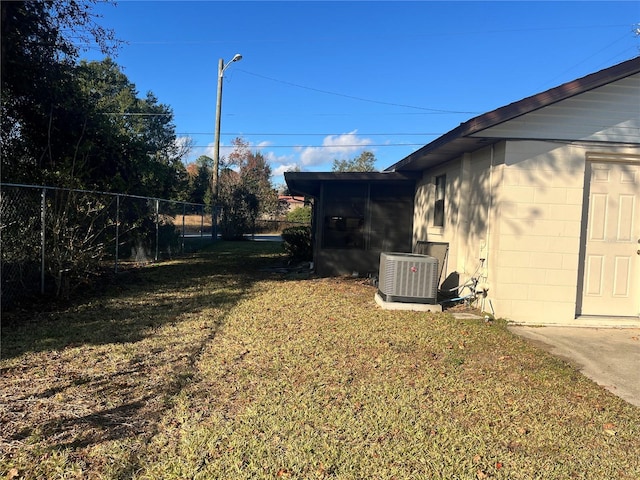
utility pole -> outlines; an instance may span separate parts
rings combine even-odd
[[[231,63],[238,61],[242,59],[242,55],[236,54],[225,66],[223,58],[219,58],[218,68],[217,91],[216,114],[214,140],[214,151],[212,181],[212,232],[213,240],[217,240],[217,204],[219,189],[219,158],[220,136],[222,97],[223,78],[224,72]]]

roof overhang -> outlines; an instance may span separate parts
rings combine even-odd
[[[454,159],[464,154],[495,143],[502,138],[482,137],[482,131],[534,111],[563,100],[586,92],[640,72],[640,56],[600,71],[510,104],[471,119],[389,167],[384,170],[388,172],[411,171],[420,171]]]
[[[409,182],[415,184],[416,179],[420,177],[420,174],[412,172],[284,172],[284,179],[292,195],[303,195],[316,198],[320,196],[321,186],[324,183],[365,183],[372,184],[384,182],[387,185],[395,183],[401,184]]]

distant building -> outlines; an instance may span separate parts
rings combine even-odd
[[[285,215],[290,211],[294,210],[296,208],[305,206],[305,197],[303,196],[283,195],[279,195],[278,198],[279,206],[280,204],[282,214]]]

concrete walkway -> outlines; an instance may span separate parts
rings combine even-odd
[[[257,241],[273,241],[280,242],[282,241],[282,237],[278,234],[263,234],[257,235],[245,234],[245,237],[250,240]]]
[[[574,365],[583,374],[621,398],[632,404],[640,407],[640,329],[632,328],[617,329],[611,328],[557,327],[540,327],[510,326],[510,331],[531,341],[536,345]]]

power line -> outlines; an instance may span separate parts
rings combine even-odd
[[[385,147],[422,146],[426,145],[423,143],[403,143],[399,144],[347,144],[325,145],[269,145],[258,147],[264,149],[285,148],[356,148],[360,147],[364,148],[373,147]],[[192,145],[193,148],[208,148],[212,145]],[[257,146],[250,146],[250,148],[254,148]]]
[[[287,85],[331,95],[358,100],[366,102],[399,107],[408,108],[438,113],[465,114],[473,114],[478,112],[464,111],[459,111],[429,108],[410,105],[386,102],[348,95],[301,85],[258,74],[239,68],[235,70],[241,72],[261,78]]]
[[[294,112],[269,112],[269,117],[280,116],[291,117],[292,115],[301,116],[364,116],[371,117],[372,115],[379,116],[401,116],[412,115],[416,116],[421,115],[442,115],[453,114],[452,112],[446,111],[422,111],[420,112],[378,112],[374,113],[364,112],[346,112],[314,113],[306,112],[302,113]],[[234,116],[243,117],[248,116],[244,113],[226,113],[225,116]],[[468,112],[475,115],[476,115],[482,112]],[[261,114],[256,114],[255,116],[261,116]],[[462,112],[463,114],[467,114],[466,112]],[[251,115],[254,112],[250,112]]]
[[[608,49],[614,45],[624,40],[629,34],[627,31],[624,35],[605,46],[600,49],[589,56],[576,63],[571,67],[565,70],[551,79],[546,82],[547,84],[551,84],[559,78],[561,78],[566,74],[571,71]]]
[[[614,28],[628,26],[627,24],[609,24],[607,25],[568,25],[548,27],[538,27],[503,29],[477,30],[466,30],[465,35],[472,37],[480,35],[507,33],[516,33],[550,31],[589,30]],[[201,39],[193,40],[150,40],[125,41],[119,40],[119,42],[131,45],[147,45],[151,46],[156,45],[162,46],[167,45],[211,45],[228,44],[230,40],[205,40]],[[374,36],[381,39],[393,36],[394,39],[402,38],[407,39],[459,36],[459,31],[451,32],[437,32],[404,34],[401,38],[397,35],[390,35],[380,34]],[[349,41],[360,37],[352,35],[328,35],[321,37],[315,37],[311,40],[309,39],[300,40],[306,43],[314,43],[332,41]],[[254,40],[245,38],[241,40],[246,43],[284,43],[291,41],[287,38],[262,38]],[[72,44],[79,46],[88,45],[93,45],[93,42],[81,41],[76,41]]]
[[[221,135],[230,136],[234,135],[237,136],[314,136],[382,136],[427,136],[442,135],[442,132],[397,133],[362,133],[358,132],[357,134],[347,133],[265,133],[229,132],[227,133],[221,133]],[[213,135],[213,132],[180,132],[175,135]]]
[[[172,116],[175,114],[171,113],[138,113],[116,112],[102,112],[101,115],[120,116]]]

